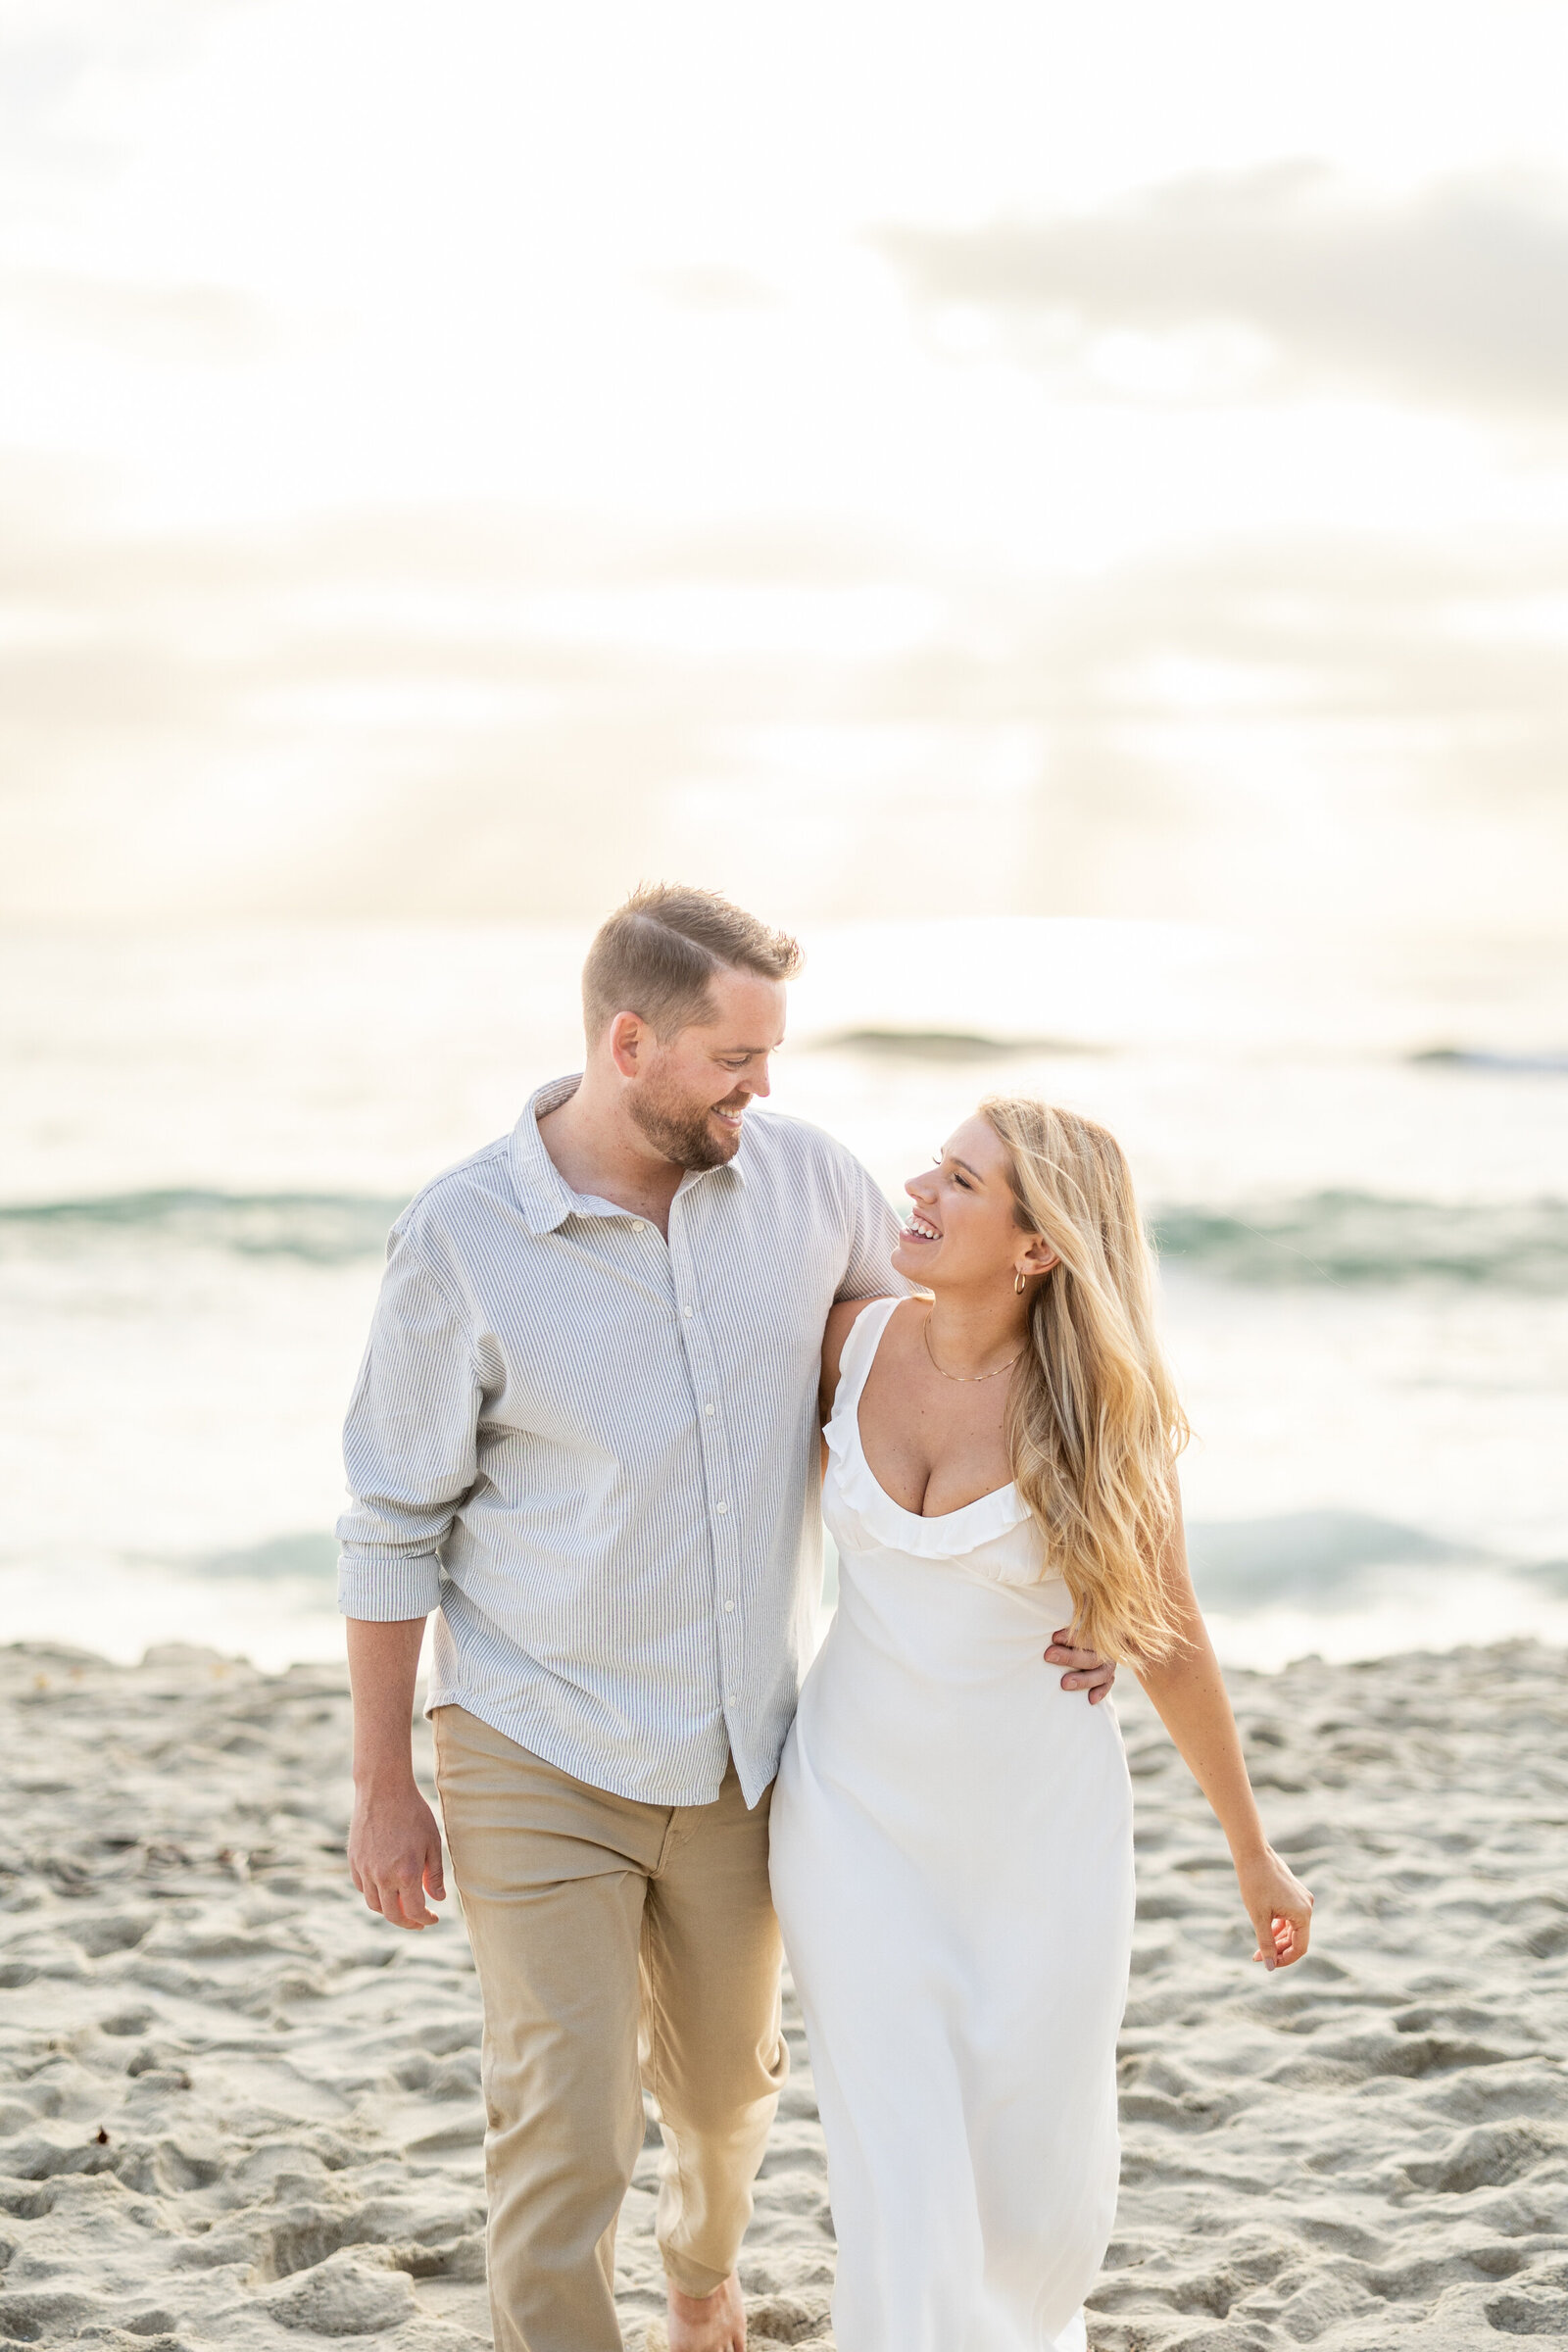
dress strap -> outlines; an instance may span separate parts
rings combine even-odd
[[[855,1322],[841,1351],[839,1379],[832,1409],[832,1419],[855,1413],[883,1334],[896,1308],[904,1301],[900,1295],[874,1301],[862,1309]]]

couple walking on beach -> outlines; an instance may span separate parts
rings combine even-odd
[[[673,2352],[741,2352],[746,2328],[735,2265],[788,2059],[780,2022],[780,1927],[805,2016],[829,2160],[839,2352],[1071,2352],[1110,2230],[1118,2178],[1114,2064],[1134,1914],[1130,1783],[1107,1690],[1118,1659],[1135,1669],[1222,1823],[1264,1965],[1287,1966],[1306,1949],[1311,1899],[1264,1840],[1224,1689],[1187,1577],[1173,1464],[1184,1427],[1153,1329],[1149,1261],[1124,1157],[1102,1128],[1029,1099],[993,1099],[956,1126],[900,1224],[862,1166],[820,1131],[755,1108],[781,1038],[796,944],[706,892],[643,889],[600,929],[584,969],[586,1070],[538,1091],[513,1133],[427,1186],[399,1220],[347,1428],[342,1581],[355,1702],[354,1883],[393,1925],[423,1928],[442,1893],[440,1833],[413,1779],[409,1727],[424,1619],[438,1611],[428,1693],[448,1845],[483,1993],[490,2288],[497,2352],[614,2352],[613,2235],[653,2095],[663,2141],[657,2218]],[[817,1470],[842,1568],[838,1613],[809,1674],[820,1569]]]

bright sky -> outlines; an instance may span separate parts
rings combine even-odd
[[[1555,924],[1565,902],[1568,601],[1568,8],[1496,0],[1264,11],[1252,5],[675,6],[332,0],[0,0],[0,908],[27,914],[594,914],[643,871],[709,880],[792,920],[904,910]]]

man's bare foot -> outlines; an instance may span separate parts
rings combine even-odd
[[[745,2352],[746,2323],[738,2278],[733,2274],[708,2297],[696,2298],[684,2294],[671,2282],[667,2282],[668,2337],[669,2352]]]

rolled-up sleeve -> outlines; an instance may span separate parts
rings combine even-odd
[[[481,1393],[467,1313],[454,1287],[410,1235],[395,1229],[365,1357],[346,1419],[343,1453],[352,1504],[339,1520],[339,1608],[348,1617],[372,1621],[406,1620],[429,1614],[441,1600],[440,1547],[476,1477],[476,1429]]]
[[[845,1204],[848,1243],[847,1261],[835,1295],[840,1300],[888,1296],[908,1291],[911,1286],[890,1266],[890,1258],[901,1229],[897,1214],[866,1169],[852,1154],[844,1153],[844,1177],[847,1197]]]

